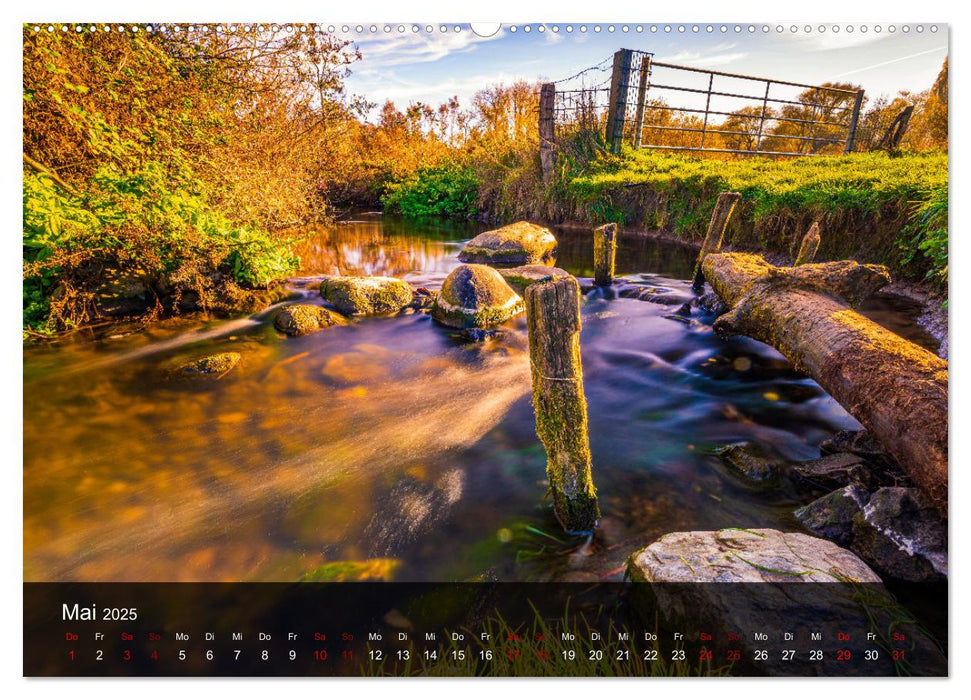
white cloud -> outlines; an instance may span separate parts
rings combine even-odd
[[[833,31],[834,25],[825,25],[826,31],[820,33],[817,29],[811,32],[798,31],[794,34],[787,32],[782,36],[797,46],[795,48],[808,51],[831,51],[862,46],[876,42],[894,35],[886,31],[879,33],[872,30],[862,33],[859,27],[854,27],[854,31],[848,32],[846,26],[838,26],[839,31]]]
[[[451,30],[444,32],[407,32],[403,34],[385,34],[368,37],[354,41],[364,57],[358,71],[374,71],[395,66],[436,61],[450,54],[476,50],[478,44],[499,39],[506,35],[503,29],[489,37],[482,37],[469,30],[456,32]]]
[[[699,52],[682,51],[671,56],[657,59],[660,62],[692,65],[706,68],[726,65],[740,60],[748,55],[746,52],[703,54]]]

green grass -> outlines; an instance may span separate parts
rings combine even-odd
[[[947,218],[948,156],[941,152],[909,153],[892,156],[885,153],[865,153],[836,157],[781,159],[752,158],[721,160],[652,151],[627,150],[620,156],[600,155],[560,186],[559,216],[595,224],[613,221],[632,228],[661,229],[687,240],[700,240],[706,232],[709,217],[719,191],[739,191],[743,197],[725,239],[728,243],[792,255],[814,219],[821,222],[823,242],[817,260],[847,258],[885,264],[898,274],[913,278],[928,276],[944,290],[947,279]]]
[[[449,629],[444,633],[446,644],[430,658],[412,641],[400,651],[392,651],[376,662],[374,650],[368,648],[368,660],[361,669],[363,676],[421,676],[444,677],[454,676],[569,677],[573,676],[634,677],[726,676],[731,674],[731,664],[718,665],[712,661],[697,661],[684,654],[682,658],[670,652],[683,650],[683,644],[672,650],[662,651],[656,634],[653,642],[641,642],[633,638],[628,642],[617,642],[616,635],[620,630],[612,625],[606,636],[607,642],[593,642],[591,632],[596,629],[583,615],[565,613],[559,620],[551,621],[543,618],[535,609],[532,622],[514,626],[496,612],[473,627],[458,630],[468,641],[458,641]],[[576,640],[565,645],[560,642],[563,631],[571,632]]]

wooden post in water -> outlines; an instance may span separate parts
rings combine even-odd
[[[544,181],[548,184],[553,174],[554,162],[554,125],[555,85],[551,83],[546,83],[541,86],[539,109],[539,141],[541,169]]]
[[[609,223],[594,230],[594,242],[593,246],[594,258],[595,284],[599,286],[611,286],[615,268],[616,240],[617,224]]]
[[[724,192],[719,194],[711,219],[709,227],[696,263],[693,279],[693,286],[697,291],[704,287],[704,277],[702,271],[702,262],[708,254],[716,252],[721,248],[723,236],[730,218],[741,195],[735,192]]]
[[[793,266],[796,267],[813,262],[821,241],[818,222],[813,222],[810,228],[803,238]]]
[[[600,514],[592,478],[592,460],[589,445],[587,407],[583,388],[580,346],[580,289],[576,278],[569,276],[534,283],[526,289],[528,337],[532,378],[532,391],[538,436],[547,453],[547,471],[557,519],[568,533],[579,534],[592,533],[596,527]]]

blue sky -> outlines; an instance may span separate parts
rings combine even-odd
[[[476,90],[495,83],[562,79],[603,60],[620,47],[651,51],[658,61],[813,84],[837,80],[861,84],[868,96],[895,95],[900,88],[917,92],[931,86],[949,49],[947,25],[910,25],[897,24],[867,25],[812,25],[810,32],[803,23],[793,33],[788,23],[780,33],[774,23],[765,33],[762,25],[730,25],[712,24],[710,34],[706,24],[664,25],[629,24],[625,34],[622,22],[611,25],[574,24],[572,33],[564,25],[531,25],[528,33],[521,24],[515,31],[507,24],[490,37],[479,36],[466,25],[449,24],[445,32],[436,24],[429,33],[423,24],[416,33],[410,25],[364,25],[360,34],[353,25],[343,37],[354,40],[364,55],[347,82],[349,92],[362,95],[379,104],[390,98],[400,106],[414,100],[436,105],[456,94],[465,107]],[[596,72],[598,82],[610,74]],[[334,27],[339,35],[343,27]]]

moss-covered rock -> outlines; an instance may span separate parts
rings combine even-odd
[[[486,328],[500,324],[525,311],[524,300],[507,284],[496,270],[488,266],[471,264],[458,266],[446,278],[432,308],[432,316],[442,324],[457,328]]]
[[[340,277],[328,277],[323,280],[320,287],[321,295],[343,313],[358,315],[380,314],[397,312],[412,301],[414,295],[411,287],[405,282],[396,278],[369,276],[359,277],[344,276]]]
[[[179,371],[182,375],[191,376],[220,376],[230,371],[236,367],[242,358],[239,352],[224,352],[209,355],[193,360],[180,366]]]
[[[289,336],[299,336],[336,325],[346,324],[346,320],[338,314],[320,306],[305,304],[293,304],[282,308],[277,314],[274,320],[274,325],[276,329]]]
[[[548,229],[523,221],[494,230],[482,233],[467,243],[458,256],[462,262],[477,263],[501,263],[524,264],[539,262],[554,255],[557,245],[556,239]]]
[[[560,268],[535,264],[497,270],[509,286],[513,288],[519,295],[525,295],[526,288],[537,282],[558,278],[571,276],[568,272]]]

